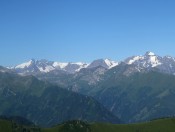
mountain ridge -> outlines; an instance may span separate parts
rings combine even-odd
[[[22,75],[34,74],[43,73],[48,73],[54,71],[63,71],[68,73],[73,74],[80,71],[81,69],[92,68],[96,67],[101,66],[107,69],[110,69],[117,66],[122,63],[125,63],[129,65],[135,65],[135,69],[136,67],[139,73],[142,69],[151,69],[156,68],[165,73],[171,74],[175,74],[175,58],[170,56],[164,56],[162,57],[152,52],[148,51],[143,55],[132,56],[125,59],[121,61],[115,61],[108,59],[99,59],[95,60],[90,63],[78,62],[64,62],[50,61],[42,59],[43,60],[38,60],[32,59],[27,62],[11,67],[9,68],[8,66],[7,68],[12,70]]]
[[[80,62],[63,62],[49,61],[44,59],[40,60],[38,60],[32,59],[28,61],[18,65],[11,67],[7,67],[7,68],[15,71],[20,74],[26,74],[42,72],[40,73],[47,73],[56,70],[64,71],[69,73],[73,73],[78,72],[82,69],[85,68],[92,68],[98,66],[102,66],[108,69],[109,69],[117,65],[118,63],[114,61],[112,61],[108,59],[100,59],[96,60],[89,64],[88,63]]]
[[[53,70],[49,72],[45,73],[37,72],[33,75],[40,80],[43,80],[62,87],[69,91],[82,94],[94,98],[102,104],[110,111],[116,116],[121,118],[124,122],[134,122],[145,121],[154,118],[166,116],[173,115],[175,114],[173,110],[175,107],[172,100],[175,100],[175,78],[174,74],[175,68],[175,58],[168,56],[161,57],[157,55],[152,52],[147,52],[143,55],[135,56],[130,57],[123,61],[119,63],[115,66],[110,68],[107,67],[107,62],[109,67],[111,63],[107,60],[101,59],[93,61],[89,66],[90,67],[80,69],[78,72],[71,73],[61,70]],[[13,90],[6,90],[4,92],[6,96],[13,94]],[[45,64],[50,64],[47,60],[43,60],[44,64],[41,64],[42,67]],[[66,67],[64,63],[62,67]],[[29,75],[32,75],[29,71]],[[39,64],[41,62],[36,62]],[[42,93],[42,90],[39,91]],[[15,72],[14,70],[11,71]]]

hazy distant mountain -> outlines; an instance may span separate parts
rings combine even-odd
[[[4,72],[0,72],[0,115],[15,116],[21,116],[26,118],[30,120],[36,124],[43,126],[51,126],[67,120],[79,119],[88,121],[107,122],[120,123],[119,119],[116,117],[104,107],[99,103],[91,97],[81,95],[61,88],[48,83],[44,81],[40,81],[36,78],[32,76],[20,76],[15,74]]]
[[[71,73],[73,73],[80,70],[82,68],[88,67],[86,63],[77,62],[79,63],[64,63],[51,61],[43,60],[39,60],[31,59],[30,61],[20,64],[14,67],[11,67],[11,69],[15,70],[17,73],[25,75],[32,74],[42,73],[46,73],[50,72],[54,70],[60,70],[65,71]]]
[[[118,63],[114,61],[112,61],[108,59],[101,59],[93,61],[91,64],[81,62],[71,63],[72,62],[64,63],[51,61],[43,60],[39,60],[31,59],[30,61],[26,62],[10,68],[11,69],[15,71],[20,74],[25,75],[35,74],[42,73],[48,73],[52,71],[64,71],[69,73],[73,73],[78,72],[82,69],[85,68],[92,68],[96,67],[101,66],[105,68],[109,69],[117,65],[118,65]]]
[[[144,121],[156,118],[174,116],[175,114],[175,105],[173,100],[175,100],[175,76],[154,71],[140,72],[133,73],[128,76],[124,73],[128,72],[128,69],[133,69],[132,65],[120,65],[120,66],[112,69],[106,72],[99,83],[92,88],[86,93],[94,97],[106,107],[113,113],[122,119],[126,122],[133,122]]]
[[[13,71],[8,68],[1,66],[0,67],[0,72],[11,72]]]

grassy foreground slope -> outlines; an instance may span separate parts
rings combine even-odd
[[[16,123],[16,122],[8,120],[0,119],[0,132],[41,132],[40,128],[33,126],[26,126],[19,124]]]
[[[12,129],[10,121],[2,120],[0,120],[0,132],[12,132]]]
[[[175,130],[175,118],[171,118],[167,119],[161,119],[148,122],[144,123],[137,124],[119,125],[110,124],[102,123],[98,123],[88,124],[84,122],[80,121],[70,121],[54,127],[50,128],[42,128],[42,129],[35,127],[31,127],[23,126],[18,124],[14,124],[14,122],[9,121],[0,119],[0,132],[42,132],[174,132]]]
[[[144,123],[137,124],[121,125],[107,124],[103,123],[99,123],[89,124],[91,125],[85,124],[87,125],[82,124],[82,122],[77,123],[69,123],[58,126],[51,128],[44,129],[41,131],[46,132],[175,132],[175,118],[171,118],[167,119],[161,119],[148,122]]]
[[[175,130],[175,119],[159,119],[161,120],[157,120],[145,123],[137,124],[121,125],[104,124],[93,124],[91,127],[92,132],[99,132],[97,131],[104,132],[110,132],[108,131],[113,132],[174,132]]]

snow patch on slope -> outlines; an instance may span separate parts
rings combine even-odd
[[[118,65],[118,62],[112,61],[109,59],[105,59],[104,61],[107,65],[109,68],[109,69]]]
[[[54,70],[55,68],[51,66],[47,66],[44,68],[42,67],[38,67],[40,71],[40,72],[44,72],[47,73]]]
[[[20,68],[21,69],[26,68],[30,66],[32,64],[33,60],[30,60],[30,61],[23,63],[14,67],[17,68],[15,69]]]
[[[145,58],[142,56],[135,56],[135,57],[130,60],[129,60],[128,64],[132,64],[137,61],[142,60]]]
[[[81,69],[86,68],[87,68],[89,64],[81,62],[76,62],[78,63],[70,63],[73,64],[79,65],[79,68],[74,71],[79,72]]]
[[[153,68],[154,67],[155,67],[162,64],[158,59],[156,56],[150,56],[149,61]]]
[[[68,64],[69,63],[65,63],[55,62],[53,63],[53,67],[56,67],[54,68],[58,67],[62,69],[66,67]]]

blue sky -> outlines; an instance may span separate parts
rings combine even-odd
[[[122,60],[129,56],[143,54],[147,51],[152,51],[162,56],[167,55],[175,56],[175,0],[0,0],[0,7],[0,65],[8,66],[9,65],[14,65],[28,60],[32,58],[39,59],[45,59],[65,62],[70,61],[74,62],[79,61],[89,62],[98,58],[110,58],[114,60]]]

